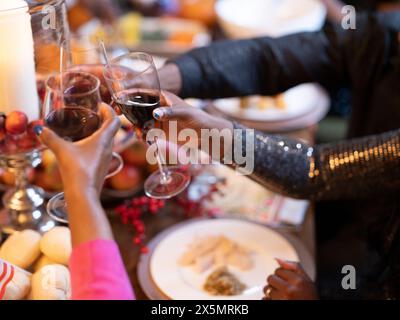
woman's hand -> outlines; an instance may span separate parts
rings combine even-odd
[[[153,115],[156,120],[161,122],[164,131],[168,132],[169,121],[176,121],[178,126],[178,131],[189,128],[195,130],[200,138],[201,134],[201,129],[214,129],[221,130],[226,129],[233,130],[233,126],[231,122],[225,119],[213,116],[198,108],[193,107],[177,96],[167,91],[163,91],[161,105],[166,106],[155,109]]]
[[[233,126],[231,122],[225,119],[216,117],[209,114],[198,108],[192,106],[174,94],[166,91],[162,91],[160,103],[161,107],[154,110],[153,115],[156,120],[162,123],[162,129],[168,133],[168,125],[169,121],[177,121],[178,131],[188,128],[193,129],[200,134],[200,129],[216,129],[220,130],[228,128],[228,129],[233,130]],[[120,116],[122,113],[118,106],[114,104],[114,109]]]
[[[177,135],[184,129],[192,129],[196,132],[198,139],[197,146],[202,146],[202,130],[206,129],[210,130],[215,129],[217,130],[209,133],[212,135],[208,137],[209,141],[206,141],[211,148],[212,145],[210,139],[215,140],[213,138],[217,134],[219,139],[220,137],[219,133],[223,130],[229,130],[233,140],[233,123],[225,119],[213,116],[198,108],[193,107],[177,96],[167,91],[163,91],[161,97],[161,107],[154,110],[153,115],[156,120],[160,122],[161,128],[165,134],[168,141],[179,144],[183,144],[187,141],[177,141],[176,137],[169,137],[169,128],[171,124],[171,121],[175,121],[177,126]],[[219,153],[220,157],[224,155],[224,143],[220,143],[221,149]],[[115,109],[118,114],[122,114],[117,105]],[[211,150],[203,150],[212,156]]]
[[[268,285],[264,289],[265,296],[262,300],[317,300],[318,298],[317,292],[314,284],[305,272],[299,263],[295,262],[284,261],[279,259],[276,259],[280,266],[273,275],[270,275],[267,280]]]
[[[58,162],[64,186],[66,193],[70,190],[90,191],[94,191],[99,194],[110,166],[114,137],[120,126],[120,121],[111,107],[105,104],[101,104],[99,109],[100,115],[103,121],[101,128],[89,137],[74,143],[69,142],[56,135],[53,131],[45,127],[35,127],[35,130],[38,135],[41,142],[54,152]]]

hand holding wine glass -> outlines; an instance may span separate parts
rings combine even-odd
[[[99,79],[91,74],[78,71],[65,72],[58,76],[53,76],[48,79],[46,83],[46,95],[43,107],[43,114],[45,125],[57,134],[63,139],[73,142],[80,141],[91,136],[98,130],[102,122],[98,107],[102,104],[99,90],[100,84]],[[48,204],[47,209],[50,216],[54,219],[60,222],[66,223],[68,222],[66,205],[63,192],[51,198]],[[121,170],[123,165],[122,157],[115,153],[111,155],[118,161],[119,166],[104,178],[108,178]],[[92,166],[90,162],[85,164],[86,168],[91,168]],[[78,173],[70,173],[72,177]],[[92,157],[99,156],[92,153]],[[72,157],[71,161],[75,161]]]
[[[83,139],[73,143],[62,138],[49,128],[39,126],[34,129],[39,136],[39,140],[52,151],[53,151],[57,159],[62,177],[64,181],[69,180],[68,184],[65,185],[80,192],[84,190],[94,190],[99,195],[105,178],[108,173],[112,156],[113,139],[120,126],[120,121],[113,109],[108,105],[103,103],[99,105],[99,116],[102,121],[100,128],[93,134]]]
[[[104,69],[104,76],[114,101],[125,116],[135,127],[138,136],[144,140],[149,144],[154,144],[158,150],[157,140],[149,140],[147,134],[150,130],[160,125],[153,117],[153,111],[160,107],[161,95],[160,84],[156,67],[151,56],[145,53],[137,52],[123,55],[107,63]],[[157,149],[156,156],[159,168],[159,171],[152,174],[145,182],[145,193],[150,197],[160,199],[168,199],[173,197],[185,190],[189,184],[191,179],[189,174],[181,172],[178,168],[168,168],[163,164],[164,160]]]
[[[48,128],[39,126],[35,127],[35,131],[40,141],[51,150],[56,156],[64,184],[65,198],[68,204],[68,220],[72,233],[72,244],[76,246],[89,241],[100,239],[113,239],[112,232],[106,216],[99,199],[99,194],[109,169],[110,163],[112,156],[113,139],[120,126],[120,121],[111,107],[103,103],[99,105],[99,116],[102,121],[101,127],[92,135],[84,139],[74,143],[64,140]]]

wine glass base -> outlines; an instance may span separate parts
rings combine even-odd
[[[188,173],[184,174],[176,169],[170,168],[168,169],[169,173],[168,178],[163,183],[163,177],[160,171],[155,172],[151,175],[147,179],[144,186],[145,194],[149,197],[156,199],[169,199],[174,197],[182,192],[187,188],[191,181],[191,177]]]
[[[6,235],[10,235],[16,232],[28,229],[34,230],[39,232],[44,233],[56,226],[56,223],[46,214],[46,210],[43,206],[32,210],[22,211],[18,211],[3,209],[0,212],[0,229],[2,233]]]
[[[68,216],[64,193],[59,193],[50,199],[47,205],[47,212],[50,217],[54,220],[60,223],[64,224],[68,224]]]

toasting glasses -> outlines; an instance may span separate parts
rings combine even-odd
[[[46,83],[46,94],[43,107],[43,116],[46,126],[55,132],[61,137],[72,142],[78,141],[86,138],[93,134],[101,126],[101,119],[98,113],[98,107],[101,102],[101,98],[99,89],[100,85],[100,80],[91,74],[79,71],[65,72],[58,76],[53,76],[48,79]],[[63,193],[59,193],[51,199],[48,203],[47,209],[50,216],[57,221],[64,223],[68,223],[68,218],[66,205]],[[113,158],[117,160],[118,165],[106,178],[110,177],[118,173],[122,169],[123,163],[122,158],[117,154],[113,152]]]
[[[160,199],[168,199],[177,195],[186,189],[189,184],[191,179],[189,174],[181,172],[176,168],[168,168],[163,165],[163,160],[157,146],[157,141],[147,139],[147,134],[149,130],[156,127],[157,123],[153,117],[153,111],[160,106],[160,100],[161,96],[160,85],[157,71],[151,56],[147,54],[138,52],[124,55],[110,61],[104,68],[104,76],[113,99],[127,119],[135,126],[138,136],[145,140],[149,144],[155,144],[157,148],[156,154],[159,170],[151,175],[146,181],[144,186],[146,195],[153,198]]]
[[[111,103],[111,97],[103,76],[103,67],[105,63],[105,60],[103,52],[103,45],[99,38],[91,36],[82,36],[72,36],[69,41],[64,41],[61,46],[61,72],[72,71],[80,71],[92,74],[100,80],[100,92],[102,100],[106,103]]]

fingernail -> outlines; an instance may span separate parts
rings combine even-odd
[[[43,127],[40,125],[36,125],[33,129],[36,135],[39,136],[41,135],[43,131]]]
[[[158,109],[153,112],[155,118],[157,119],[161,119],[163,117],[164,113],[161,109]]]

